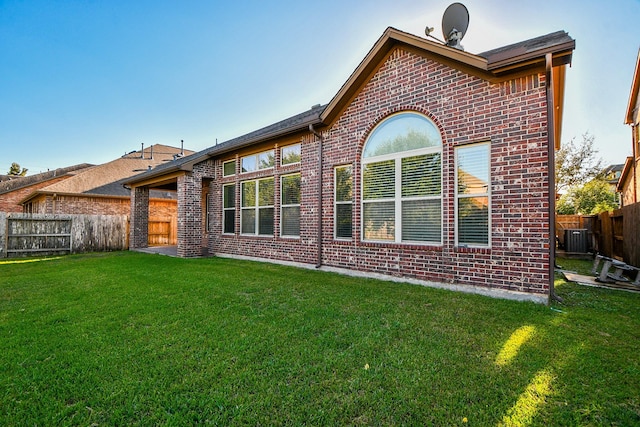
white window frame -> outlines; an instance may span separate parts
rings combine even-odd
[[[273,149],[272,149],[246,156],[244,156],[240,159],[241,169],[241,173],[249,173],[269,169],[273,169],[275,165],[275,150]],[[261,167],[260,160],[261,156],[267,155],[267,157],[270,153],[274,160],[274,164],[265,167]],[[250,159],[253,158],[255,163],[255,169],[248,170],[244,170],[244,161]]]
[[[491,247],[491,233],[492,227],[491,214],[492,210],[491,195],[491,146],[490,141],[459,146],[454,149],[455,176],[454,183],[455,191],[454,214],[455,245],[460,247],[487,248]],[[460,194],[458,187],[458,165],[459,151],[468,148],[478,147],[481,146],[487,146],[487,160],[488,180],[487,191],[482,193],[468,193]],[[472,198],[475,197],[487,197],[488,216],[487,227],[487,244],[459,242],[459,219],[458,214],[459,200],[463,198]]]
[[[370,157],[362,161],[362,169],[361,174],[363,174],[367,164],[393,160],[394,162],[394,198],[370,199],[365,201],[364,196],[364,177],[361,177],[360,190],[361,188],[361,234],[363,241],[369,242],[388,243],[403,243],[430,246],[441,246],[443,241],[443,235],[444,231],[443,222],[443,175],[442,146],[437,146],[383,155],[374,157]],[[402,240],[402,202],[411,200],[440,200],[440,210],[441,220],[439,241],[428,241]],[[440,154],[440,195],[434,196],[416,196],[402,197],[402,159],[429,154]],[[365,204],[378,202],[394,202],[395,235],[393,240],[365,239],[365,227],[364,214]]]
[[[236,167],[237,167],[236,159],[232,159],[224,162],[223,163],[222,171],[223,177],[228,177],[237,175],[236,174]],[[234,163],[234,170],[232,174],[225,174],[225,165],[232,162],[236,163],[235,165]]]
[[[300,238],[301,214],[300,210],[301,204],[300,202],[296,204],[284,204],[283,200],[284,192],[283,188],[284,184],[284,179],[287,177],[296,176],[296,175],[300,177],[300,185],[298,189],[299,193],[299,200],[301,200],[301,172],[290,174],[280,176],[280,195],[281,203],[280,208],[281,212],[280,219],[280,236],[287,238]],[[297,235],[291,234],[284,234],[284,216],[283,211],[288,208],[295,208],[297,206],[299,214],[298,222],[299,227],[299,231]]]
[[[299,160],[295,162],[284,163],[285,156],[284,154],[285,150],[297,147],[298,154],[299,154],[301,159],[301,143],[296,143],[298,144],[294,144],[281,147],[280,157],[282,166],[286,166],[291,165],[298,164],[302,161],[300,160]]]
[[[236,187],[235,189],[236,184],[235,182],[231,183],[223,184],[222,189],[222,206],[223,210],[222,225],[222,234],[232,235],[236,233],[236,227],[235,223],[236,215]],[[224,200],[225,192],[225,188],[230,186],[234,186],[234,200],[233,207],[225,207]],[[225,216],[226,212],[231,212],[229,211],[233,211],[234,224],[234,228],[233,232],[229,232],[225,231],[225,224],[226,226]]]
[[[256,236],[273,237],[275,234],[260,234],[259,220],[260,218],[260,210],[269,209],[273,209],[275,218],[275,208],[274,204],[262,206],[260,206],[259,201],[260,201],[259,196],[260,181],[271,180],[273,181],[273,185],[275,186],[275,178],[271,176],[259,179],[242,181],[241,183],[240,206],[241,213],[240,224],[240,234],[247,236]],[[244,183],[255,182],[255,206],[245,207],[242,206],[243,199]],[[253,209],[255,213],[255,218],[254,233],[245,233],[242,231],[243,217],[244,212],[249,210]]]
[[[353,238],[353,169],[354,171],[353,165],[349,164],[345,165],[341,165],[334,167],[334,239],[339,240],[351,241]],[[337,206],[341,205],[351,205],[351,237],[338,236],[338,225]],[[349,200],[338,200],[337,194],[338,186],[337,187],[338,179],[338,169],[350,169],[351,177],[351,184],[352,198]]]

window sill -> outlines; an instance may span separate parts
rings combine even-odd
[[[491,248],[489,247],[471,246],[455,246],[454,248],[454,252],[459,253],[469,253],[490,254],[491,252]]]
[[[433,251],[442,251],[444,247],[440,244],[428,243],[422,244],[414,242],[405,242],[407,243],[399,242],[371,241],[362,241],[360,246],[371,247],[381,247],[397,249],[408,249],[412,250]]]

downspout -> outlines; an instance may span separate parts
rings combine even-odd
[[[318,186],[317,190],[318,196],[318,228],[317,232],[318,248],[316,268],[320,268],[322,265],[322,219],[323,221],[322,212],[322,206],[323,200],[322,193],[323,187],[322,183],[323,167],[323,151],[324,139],[321,134],[314,129],[313,124],[309,124],[309,131],[318,138],[319,142],[318,153]]]
[[[556,206],[555,199],[555,122],[554,87],[552,57],[552,53],[547,53],[545,57],[546,61],[546,82],[547,116],[548,153],[549,165],[549,175],[548,179],[549,185],[549,198],[548,202],[549,216],[549,293],[550,300],[557,300],[561,302],[561,300],[555,293],[554,281],[555,275],[555,257],[556,253],[555,248],[556,244],[555,207]]]

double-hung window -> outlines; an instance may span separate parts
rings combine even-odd
[[[281,236],[286,237],[300,237],[300,198],[301,176],[300,172],[295,174],[282,176],[281,181]]]
[[[364,146],[362,160],[362,232],[364,241],[414,242],[424,244],[442,244],[442,141],[439,129],[426,117],[416,112],[405,112],[393,115],[381,122],[372,132]]]
[[[242,192],[241,197],[241,233],[245,234],[273,236],[274,232],[274,177],[262,179],[242,182],[241,187]]]
[[[456,244],[462,246],[489,246],[490,214],[490,177],[489,173],[490,157],[490,143],[483,143],[455,148],[456,176]]]
[[[352,239],[352,205],[353,191],[352,166],[346,165],[344,166],[339,166],[334,169],[334,227],[336,239]]]
[[[235,233],[235,221],[236,207],[235,203],[236,199],[235,194],[236,184],[224,184],[223,187],[223,233],[227,234],[231,234]]]

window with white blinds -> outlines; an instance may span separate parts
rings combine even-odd
[[[281,236],[288,237],[300,237],[300,197],[301,173],[294,174],[282,176],[281,181]]]
[[[442,244],[442,141],[438,128],[426,117],[413,111],[393,115],[385,120],[373,130],[363,149],[362,174],[362,227],[363,239],[371,241],[414,242],[426,244]]]
[[[344,166],[339,166],[334,169],[334,190],[335,194],[334,201],[334,233],[336,239],[352,239],[352,220],[353,190],[352,165],[346,165]]]
[[[490,243],[490,175],[489,171],[490,165],[490,143],[483,143],[455,148],[456,174],[456,205],[455,209],[456,221],[456,244],[462,246],[476,246],[487,247]]]
[[[274,235],[274,177],[257,180],[247,181],[241,182],[241,234]]]

